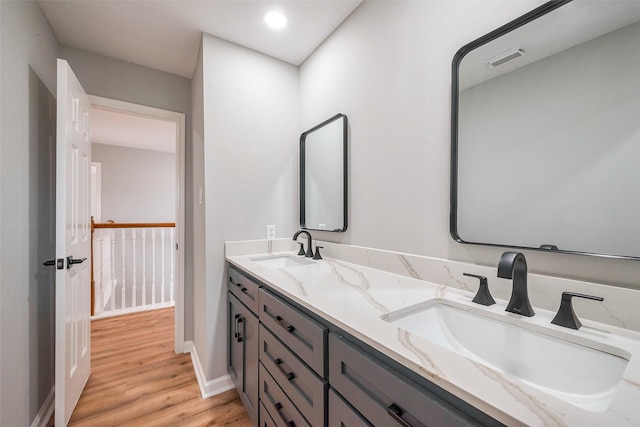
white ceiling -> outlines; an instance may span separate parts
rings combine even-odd
[[[92,142],[96,143],[126,147],[176,153],[176,136],[177,130],[174,122],[111,111],[93,107],[91,113],[91,126]]]
[[[112,1],[98,0],[38,0],[60,43],[73,47],[190,78],[195,67],[202,33],[208,33],[298,66],[343,22],[362,0],[286,0],[282,1],[260,0],[145,0]],[[99,109],[92,111],[92,142],[175,153],[175,127],[173,123]],[[283,30],[273,30],[266,27],[262,20],[263,12],[276,8],[286,14],[289,23]]]
[[[58,39],[62,44],[190,78],[195,67],[202,31],[299,66],[345,19],[363,0],[218,0],[196,1],[190,0],[142,1],[138,0],[120,1],[90,0],[38,0]],[[281,30],[273,30],[266,27],[262,21],[262,14],[269,9],[279,9],[288,16],[288,26]]]

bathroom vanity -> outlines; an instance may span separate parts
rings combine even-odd
[[[229,317],[229,371],[255,424],[260,426],[423,425],[567,425],[638,425],[640,421],[640,360],[640,333],[583,318],[584,327],[577,331],[550,324],[555,312],[536,306],[538,294],[531,295],[537,314],[529,318],[505,312],[504,283],[490,279],[489,287],[496,292],[496,304],[488,308],[473,303],[474,281],[462,289],[417,278],[419,269],[400,254],[384,254],[401,262],[413,274],[397,274],[331,257],[349,249],[348,245],[327,245],[325,260],[311,261],[292,252],[261,253],[254,243],[239,251],[240,242],[227,244]],[[484,267],[472,271],[494,277]],[[449,274],[457,276],[457,266],[448,266]],[[469,348],[455,347],[456,339]],[[522,369],[513,369],[514,362],[522,363]],[[432,321],[444,318],[444,326]]]
[[[503,425],[402,366],[357,338],[326,318],[315,314],[286,296],[276,287],[264,284],[260,280],[232,266],[228,266],[228,279],[229,371],[251,418],[259,426],[366,426],[429,425],[456,426]]]

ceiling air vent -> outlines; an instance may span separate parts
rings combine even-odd
[[[523,56],[526,53],[522,45],[519,45],[501,53],[493,57],[486,60],[486,63],[493,67],[497,67],[516,58]]]

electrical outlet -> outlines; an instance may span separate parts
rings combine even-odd
[[[266,235],[267,240],[272,240],[276,238],[276,226],[274,225],[267,225],[266,228]]]

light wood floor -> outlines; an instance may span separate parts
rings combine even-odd
[[[174,308],[163,309],[92,321],[91,375],[68,426],[239,426],[252,426],[235,390],[202,400],[190,356],[186,354],[175,355],[173,348],[174,340],[173,328]]]

